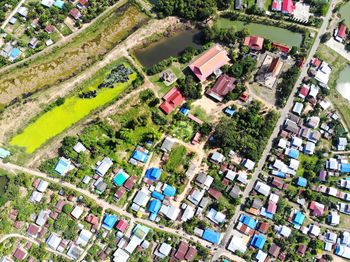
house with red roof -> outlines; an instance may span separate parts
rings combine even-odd
[[[307,96],[309,94],[310,88],[309,86],[304,84],[300,91],[298,96],[302,99],[304,100]]]
[[[296,7],[293,2],[292,0],[283,0],[282,11],[283,14],[291,15],[294,11]]]
[[[135,175],[131,175],[133,176],[130,176],[124,184],[124,186],[128,191],[132,190],[137,180],[137,176]]]
[[[267,209],[266,211],[271,214],[275,214],[277,209],[277,204],[274,202],[270,200],[268,203]]]
[[[244,45],[249,47],[250,49],[259,51],[263,49],[264,38],[256,36],[247,36],[244,41]]]
[[[73,8],[70,12],[69,14],[76,20],[77,20],[81,17],[81,13],[80,12],[77,8]]]
[[[55,31],[55,27],[52,25],[47,26],[45,27],[45,31],[50,34],[54,32]]]
[[[192,261],[195,257],[197,254],[197,249],[195,247],[191,246],[188,250],[186,254],[185,259],[187,261]]]
[[[247,101],[249,97],[248,93],[244,92],[240,98],[243,102],[246,102]]]
[[[169,114],[178,106],[185,100],[185,98],[182,94],[177,88],[178,87],[174,87],[163,97],[164,101],[161,105],[160,108],[167,114]]]
[[[127,221],[123,220],[120,220],[117,225],[116,227],[119,231],[124,232],[128,226],[128,225]]]
[[[341,25],[337,31],[336,29],[335,40],[337,40],[339,42],[344,43],[347,37],[346,32],[347,29],[345,25]]]
[[[175,254],[175,258],[176,258],[180,260],[184,260],[185,258],[185,254],[187,253],[189,246],[187,242],[183,241],[182,240]]]
[[[280,57],[274,57],[271,62],[264,76],[266,80],[276,76],[277,72],[279,72],[279,70],[282,65]]]
[[[278,48],[281,52],[288,53],[289,51],[289,47],[285,45],[278,43],[273,43],[272,48]]]
[[[325,206],[322,204],[315,201],[312,201],[310,204],[309,208],[313,211],[312,214],[314,216],[323,216],[325,210]]]
[[[318,68],[321,64],[322,62],[319,58],[315,57],[312,61],[312,65],[316,68]]]
[[[222,193],[219,191],[211,187],[210,189],[209,187],[208,194],[210,195],[217,200],[219,200],[220,196],[221,198]]]
[[[278,0],[274,0],[272,3],[272,8],[271,6],[272,11],[274,11],[281,12],[282,8],[282,1]]]
[[[16,249],[13,254],[13,255],[17,260],[21,261],[25,259],[27,255],[27,251],[24,250],[20,248],[16,248]]]
[[[203,81],[217,69],[228,63],[230,59],[229,59],[227,51],[222,47],[220,45],[216,44],[197,59],[189,65],[189,67],[196,76],[201,82]]]
[[[218,79],[213,87],[208,89],[206,92],[206,94],[215,100],[220,102],[223,100],[225,95],[226,95],[230,92],[235,88],[235,84],[236,79],[225,74],[222,74]]]
[[[198,144],[201,136],[201,133],[197,132],[194,137],[191,143],[194,145]]]
[[[114,195],[114,199],[117,201],[119,201],[124,195],[126,191],[126,190],[122,185],[121,188],[120,186]]]

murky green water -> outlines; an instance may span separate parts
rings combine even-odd
[[[337,82],[337,86],[336,87],[339,93],[350,102],[350,66],[348,66],[340,73],[339,78]]]
[[[341,15],[342,18],[345,19],[345,23],[349,28],[350,26],[350,2],[348,2],[348,3],[341,7],[340,11],[339,11]]]
[[[178,33],[175,35],[152,44],[146,48],[135,51],[135,55],[137,58],[146,69],[148,69],[162,60],[171,57],[175,57],[179,56],[186,47],[191,46],[195,48],[201,48],[200,38],[201,34],[200,30],[187,30]]]
[[[226,18],[222,18],[217,21],[217,25],[222,28],[228,28],[233,27],[237,30],[240,30],[244,28],[248,28],[251,34],[257,36],[266,38],[278,43],[286,45],[290,47],[295,46],[300,47],[302,40],[302,35],[298,33],[295,33],[286,29],[279,28],[277,27],[260,24],[252,23],[247,23],[240,21],[232,21]]]

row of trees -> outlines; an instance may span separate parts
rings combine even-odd
[[[174,15],[190,20],[202,21],[208,18],[216,13],[217,9],[222,10],[227,9],[231,4],[233,0],[159,0],[156,5],[154,9],[158,12],[158,16],[161,18]]]

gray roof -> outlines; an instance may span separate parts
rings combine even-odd
[[[287,131],[294,133],[298,133],[299,132],[299,128],[297,124],[296,122],[295,124],[295,122],[288,119],[287,119],[285,123],[284,129]]]
[[[243,8],[243,0],[235,0],[235,9],[239,10]]]
[[[231,190],[229,194],[231,197],[235,199],[239,197],[240,191],[240,189],[236,184]]]
[[[174,139],[170,137],[166,137],[162,144],[162,145],[160,149],[165,152],[170,152],[172,148],[174,145],[175,141]]]
[[[299,115],[301,115],[304,105],[302,103],[296,102],[292,110],[293,112]]]
[[[257,3],[256,3],[259,10],[263,9],[264,5],[264,1],[262,0],[257,0]]]
[[[200,184],[204,184],[207,178],[207,174],[203,172],[202,172],[198,174],[196,178],[196,181],[200,183]]]
[[[206,197],[202,198],[202,199],[199,204],[200,207],[205,208],[206,208],[209,203],[211,202],[210,199],[211,198]]]
[[[263,205],[263,204],[262,200],[258,198],[254,198],[252,205],[252,207],[256,209],[260,209]]]
[[[103,181],[99,182],[100,183],[96,186],[96,190],[98,190],[102,192],[104,192],[107,188],[108,184],[106,182]]]
[[[216,151],[216,152],[213,153],[211,157],[211,161],[212,160],[216,162],[220,162],[219,163],[225,160],[225,157],[220,153]]]

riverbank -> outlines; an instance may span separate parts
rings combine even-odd
[[[348,130],[350,129],[350,103],[343,97],[341,95],[336,88],[338,78],[339,80],[339,75],[345,68],[345,67],[349,65],[349,61],[327,46],[323,44],[321,44],[318,49],[317,54],[318,57],[327,62],[331,66],[332,70],[328,84],[330,88],[330,95],[328,96],[334,106],[340,114],[346,125]]]

